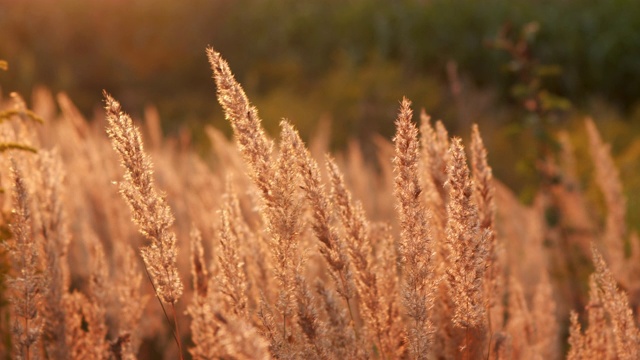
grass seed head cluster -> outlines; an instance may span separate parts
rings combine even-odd
[[[433,122],[423,110],[416,125],[410,100],[400,101],[394,140],[376,139],[379,165],[365,163],[357,148],[329,156],[321,136],[307,147],[290,121],[281,121],[279,139],[271,139],[261,126],[261,119],[221,55],[209,47],[207,52],[219,100],[235,136],[230,142],[214,128],[205,129],[213,145],[209,164],[191,150],[189,138],[163,139],[156,110],[145,111],[145,128],[138,127],[115,99],[105,93],[105,113],[89,123],[63,93],[56,99],[62,114],[58,116],[54,99],[46,89],[36,89],[32,112],[18,98],[2,102],[0,128],[2,222],[11,231],[4,248],[11,267],[2,330],[12,335],[0,345],[2,358],[106,359],[165,358],[223,359],[531,359],[638,359],[640,348],[637,310],[640,302],[640,248],[637,237],[625,227],[626,201],[610,151],[590,119],[585,123],[598,185],[607,211],[603,220],[587,207],[588,202],[576,180],[572,146],[566,135],[558,134],[562,150],[558,159],[550,158],[540,167],[557,182],[543,183],[532,205],[523,205],[493,175],[479,127],[473,125],[469,142],[450,136],[442,122]],[[28,117],[46,119],[41,125],[19,120],[20,111]],[[552,209],[559,220],[547,221]]]

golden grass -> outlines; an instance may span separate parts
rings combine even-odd
[[[282,121],[279,141],[268,138],[256,111],[219,52],[207,49],[220,102],[235,135],[231,143],[212,128],[206,131],[214,143],[211,163],[206,163],[190,149],[189,139],[163,139],[156,111],[146,110],[147,131],[143,132],[112,97],[105,94],[105,114],[88,123],[64,94],[57,97],[63,116],[56,117],[51,95],[41,91],[34,94],[34,112],[43,111],[44,124],[36,127],[9,114],[0,124],[0,144],[28,144],[36,153],[4,149],[1,155],[0,202],[12,235],[5,241],[11,265],[8,296],[10,321],[11,347],[0,347],[2,358],[106,359],[163,358],[228,359],[551,359],[636,359],[639,352],[640,250],[636,234],[630,234],[624,222],[627,204],[609,150],[591,121],[586,122],[596,171],[595,176],[604,196],[607,214],[603,220],[585,209],[588,202],[574,178],[570,143],[562,136],[563,153],[558,160],[548,158],[543,168],[558,181],[543,185],[531,207],[523,205],[492,174],[479,127],[473,125],[467,153],[462,138],[451,138],[441,121],[433,124],[423,111],[416,125],[409,99],[401,100],[393,143],[379,138],[379,171],[362,160],[356,146],[347,154],[325,155],[308,149],[290,121]],[[326,149],[319,139],[313,149]],[[550,210],[559,220],[547,221]]]

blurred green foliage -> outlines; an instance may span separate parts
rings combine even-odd
[[[202,50],[208,43],[222,51],[254,99],[287,89],[305,90],[314,88],[330,72],[348,74],[351,69],[373,64],[399,67],[401,79],[446,80],[444,68],[448,61],[455,60],[461,74],[480,87],[489,86],[508,94],[511,81],[500,71],[506,55],[486,49],[486,41],[495,37],[504,23],[510,22],[517,28],[532,21],[539,23],[537,57],[541,63],[556,64],[562,68],[562,74],[552,85],[552,90],[580,105],[597,95],[627,111],[635,106],[640,95],[640,87],[635,86],[640,74],[640,2],[633,0],[568,0],[564,1],[498,0],[398,0],[303,1],[295,0],[190,0],[181,2],[150,0],[125,1],[33,0],[28,2],[0,0],[0,51],[9,62],[20,65],[4,84],[25,94],[37,83],[43,83],[57,90],[66,90],[87,114],[99,103],[100,89],[107,88],[134,109],[141,109],[144,102],[156,102],[167,119],[166,127],[171,130],[174,120],[188,122],[212,116],[213,86],[206,75],[208,67]],[[335,103],[323,103],[324,108],[338,121],[353,121],[352,115],[333,110]],[[366,118],[368,122],[389,121],[384,114]],[[390,89],[389,98],[397,99],[394,89]],[[339,86],[351,80],[347,76]],[[421,97],[413,100],[421,105]],[[311,97],[307,101],[320,102]]]
[[[509,74],[513,82],[510,88],[510,95],[522,110],[522,120],[513,122],[510,126],[513,132],[524,135],[529,134],[534,140],[531,147],[522,155],[515,168],[526,176],[530,180],[522,187],[521,196],[527,200],[532,200],[536,193],[541,187],[553,184],[556,180],[557,175],[544,170],[547,160],[555,158],[561,149],[556,133],[567,120],[566,111],[571,109],[572,104],[569,100],[549,90],[549,79],[553,80],[562,75],[562,68],[558,65],[541,63],[536,55],[535,42],[541,26],[536,22],[530,22],[523,25],[520,29],[514,28],[511,23],[506,23],[499,32],[495,39],[489,41],[488,46],[503,51],[509,55],[509,59],[503,66],[505,73]]]

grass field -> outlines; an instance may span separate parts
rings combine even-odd
[[[637,359],[640,355],[638,308],[640,304],[640,242],[625,222],[627,203],[609,147],[590,118],[583,121],[590,157],[603,206],[592,203],[578,180],[576,155],[568,134],[555,133],[560,148],[556,153],[539,159],[536,166],[541,180],[532,205],[523,205],[507,187],[493,177],[480,127],[473,125],[469,142],[449,135],[444,125],[413,106],[408,99],[400,99],[393,139],[373,138],[378,163],[366,162],[357,145],[344,152],[328,154],[328,135],[320,131],[305,145],[292,123],[283,119],[278,140],[265,133],[257,109],[253,107],[222,56],[211,48],[207,50],[220,105],[235,134],[232,142],[214,128],[205,129],[213,148],[205,160],[195,152],[189,137],[164,138],[157,113],[150,108],[141,122],[133,121],[117,100],[104,92],[104,112],[88,122],[67,96],[42,89],[34,93],[31,109],[16,95],[3,100],[0,109],[0,196],[5,285],[0,291],[1,358],[30,359],[270,359]]]

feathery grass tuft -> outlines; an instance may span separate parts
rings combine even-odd
[[[429,314],[434,302],[434,268],[433,259],[434,249],[428,226],[428,220],[429,213],[420,198],[422,190],[419,179],[419,149],[418,130],[411,120],[413,114],[411,109],[409,100],[405,98],[402,102],[396,123],[397,131],[394,141],[395,145],[394,171],[396,175],[395,182],[395,194],[398,204],[401,231],[399,252],[401,257],[403,281],[402,292],[403,304],[410,320],[407,331],[411,356],[420,359],[426,359],[434,330],[433,325],[429,319]]]

